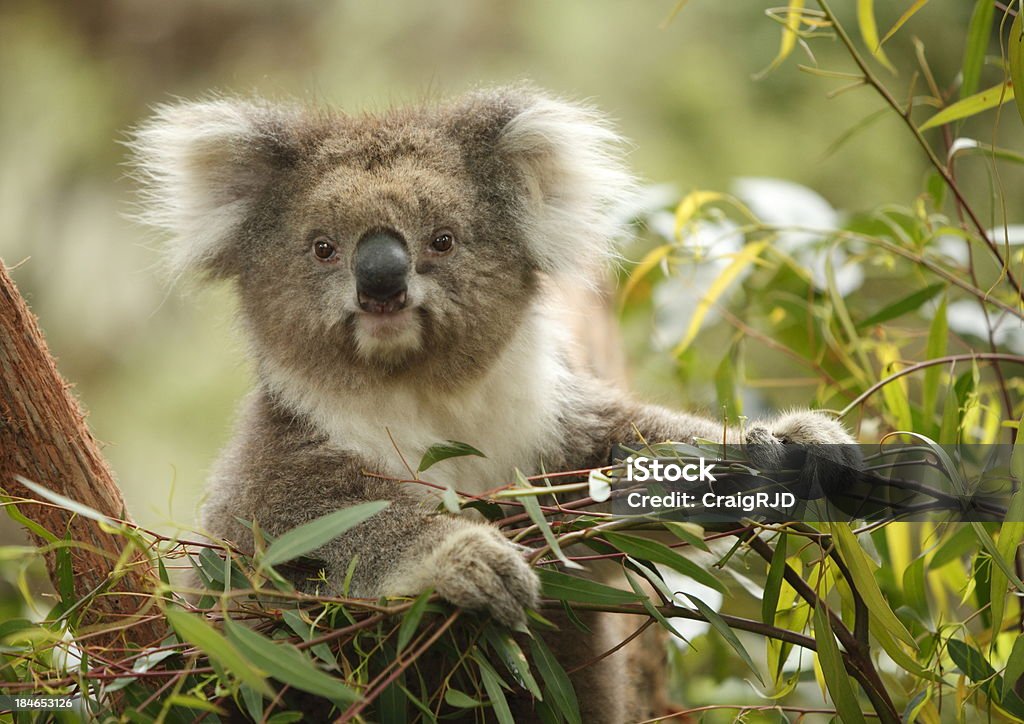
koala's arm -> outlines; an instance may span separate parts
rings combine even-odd
[[[585,468],[607,464],[613,445],[641,442],[656,443],[665,441],[690,442],[697,438],[752,446],[763,463],[772,464],[783,444],[825,446],[818,449],[821,455],[852,468],[860,467],[860,455],[855,445],[856,441],[841,424],[822,413],[809,410],[788,412],[770,420],[750,422],[742,431],[706,417],[671,410],[657,405],[640,403],[596,380],[582,377],[576,379],[567,397],[569,401],[563,421],[569,449],[592,451],[592,459],[586,461]]]
[[[411,486],[365,475],[367,464],[350,454],[339,452],[257,394],[246,407],[237,439],[223,457],[214,476],[211,494],[203,508],[202,521],[207,533],[252,548],[251,531],[236,519],[256,520],[261,528],[274,536],[344,507],[375,500],[389,500],[389,507],[309,555],[323,566],[332,595],[341,595],[341,585],[353,557],[358,557],[348,593],[354,596],[415,595],[432,586],[444,599],[467,609],[485,610],[506,625],[515,626],[524,621],[523,608],[536,606],[539,589],[537,578],[517,547],[490,525],[450,515],[438,514],[416,496]],[[302,589],[315,590],[317,571],[314,567],[303,574],[288,573]]]

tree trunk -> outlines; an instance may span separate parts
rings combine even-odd
[[[127,520],[123,498],[96,441],[88,429],[83,411],[58,371],[33,314],[26,305],[0,259],[0,488],[10,497],[40,499],[18,480],[20,476],[115,519]],[[125,537],[104,532],[96,522],[59,507],[35,503],[19,503],[18,510],[59,539],[67,537],[97,550],[73,546],[71,553],[74,591],[77,599],[101,590],[84,609],[80,625],[117,625],[118,630],[97,638],[109,643],[123,635],[126,640],[145,646],[160,638],[162,630],[155,622],[131,622],[146,597],[135,595],[153,590],[153,574],[137,551],[114,577],[110,575],[128,542]],[[55,588],[60,590],[55,552],[46,554],[47,569]],[[47,541],[29,530],[38,545]]]

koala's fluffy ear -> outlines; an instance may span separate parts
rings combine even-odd
[[[196,270],[214,276],[230,276],[233,272],[228,251],[262,192],[273,182],[276,171],[294,163],[298,147],[296,136],[297,111],[281,106],[235,99],[219,99],[160,106],[152,118],[133,133],[128,145],[134,155],[136,175],[143,185],[140,221],[172,234],[167,256],[173,274]]]
[[[493,148],[498,157],[516,167],[525,195],[522,221],[532,253],[541,269],[549,273],[588,274],[611,255],[615,238],[622,233],[631,200],[636,193],[636,182],[625,163],[624,143],[605,117],[590,106],[555,98],[529,89],[511,88],[475,94],[475,104],[491,105],[490,121],[498,125]]]

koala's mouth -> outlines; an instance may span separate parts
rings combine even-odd
[[[364,341],[371,338],[379,342],[407,342],[406,337],[414,336],[418,338],[420,325],[418,308],[408,305],[403,296],[403,300],[395,299],[384,301],[374,301],[366,306],[360,304],[361,311],[355,314],[357,337]]]
[[[358,303],[361,310],[371,314],[394,314],[404,309],[407,302],[407,292],[404,290],[386,299],[381,300],[363,293],[361,290],[358,294]]]

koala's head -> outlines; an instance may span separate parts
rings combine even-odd
[[[245,323],[262,368],[330,380],[408,376],[452,385],[482,369],[508,341],[536,299],[539,275],[589,275],[607,253],[618,226],[617,206],[632,189],[632,179],[622,163],[618,138],[595,111],[521,87],[475,92],[449,103],[358,116],[248,100],[221,99],[164,106],[136,133],[131,143],[144,186],[144,220],[173,234],[168,254],[173,268],[236,281]]]

